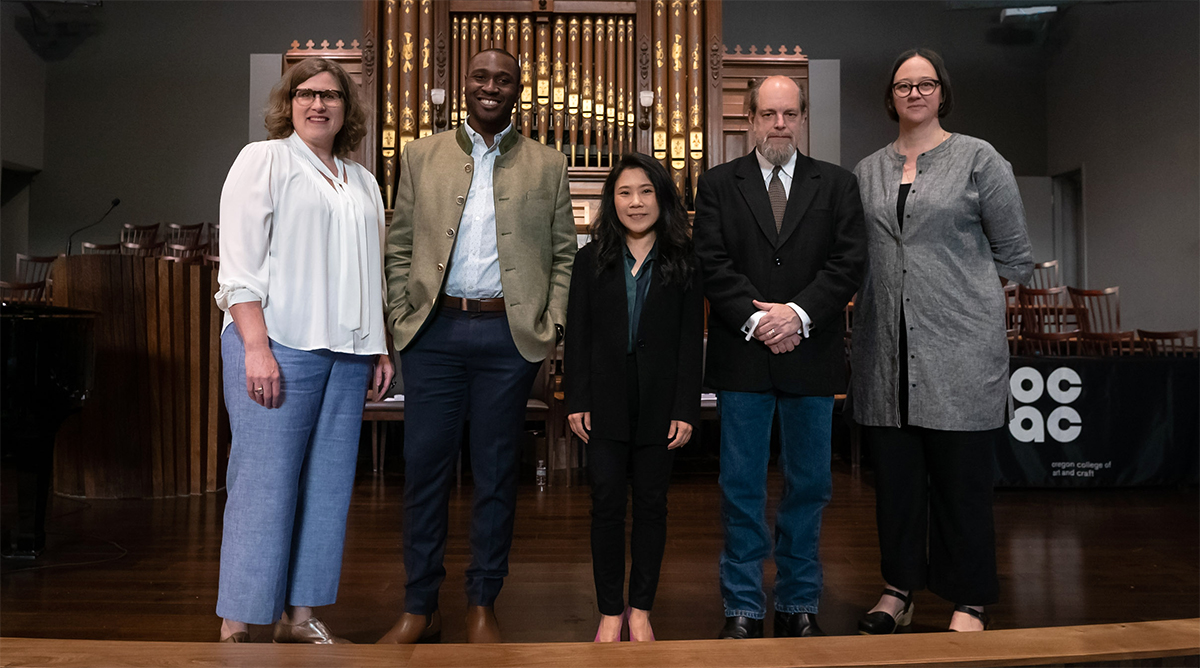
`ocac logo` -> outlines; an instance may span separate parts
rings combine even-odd
[[[1008,427],[1012,436],[1020,442],[1044,442],[1047,434],[1055,441],[1065,443],[1075,440],[1081,432],[1081,418],[1077,411],[1066,404],[1070,404],[1080,396],[1082,383],[1079,374],[1072,369],[1064,367],[1054,370],[1045,380],[1037,369],[1030,367],[1021,367],[1010,376],[1010,389],[1015,402],[1031,404],[1039,400],[1045,392],[1059,405],[1050,412],[1048,419],[1044,419],[1041,410],[1029,405],[1017,407]]]

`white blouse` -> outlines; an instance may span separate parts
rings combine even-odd
[[[220,265],[215,303],[226,312],[223,328],[231,324],[230,306],[260,300],[270,340],[301,351],[322,349],[353,354],[386,354],[382,257],[385,222],[382,199],[374,177],[358,163],[336,159],[336,177],[294,132],[289,138],[247,144],[235,161],[224,184],[220,205]]]

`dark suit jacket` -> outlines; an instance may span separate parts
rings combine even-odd
[[[694,426],[699,424],[703,325],[703,299],[699,271],[688,286],[664,285],[660,263],[656,261],[640,319],[634,348],[638,361],[639,416],[636,435],[630,433],[626,367],[629,324],[623,258],[596,274],[596,244],[589,244],[578,251],[571,282],[564,347],[564,383],[568,413],[590,412],[593,437],[647,444],[666,444],[671,420],[682,420]]]
[[[846,379],[843,336],[843,309],[859,287],[864,271],[866,247],[862,206],[855,176],[840,167],[799,154],[781,230],[777,235],[767,190],[754,153],[709,170],[698,180],[694,236],[704,278],[705,292],[711,306],[708,334],[706,385],[719,390],[754,392],[777,390],[800,395],[829,396],[844,390]],[[808,314],[812,322],[811,336],[789,353],[774,355],[758,340],[745,341],[740,328],[756,310],[753,300],[779,303],[794,302]]]

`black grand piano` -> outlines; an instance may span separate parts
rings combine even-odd
[[[95,353],[95,312],[40,304],[2,302],[0,307],[0,358],[3,362],[0,392],[0,460],[4,469],[16,475],[18,490],[16,526],[4,525],[0,542],[0,553],[7,557],[35,558],[45,547],[45,517],[52,476],[55,436],[67,417],[81,409],[93,384]]]

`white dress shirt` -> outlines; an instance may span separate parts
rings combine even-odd
[[[794,151],[786,164],[781,166],[779,174],[786,196],[790,197],[790,192],[798,151]],[[755,154],[762,172],[765,186],[769,190],[774,171],[775,165],[769,161],[756,149]],[[808,338],[811,328],[811,320],[805,311],[795,303],[789,301],[787,305],[795,311],[801,323],[800,332],[802,338]],[[760,320],[766,315],[766,311],[758,311],[749,318],[743,325],[741,330],[745,335],[745,340],[749,341],[753,336]]]
[[[493,184],[494,162],[499,153],[499,142],[514,128],[511,124],[495,136],[492,146],[488,148],[482,136],[467,123],[462,124],[472,142],[473,177],[460,222],[444,289],[446,295],[475,299],[503,297],[498,253]]]
[[[287,138],[247,144],[235,161],[223,186],[220,207],[220,265],[215,303],[226,312],[223,328],[232,323],[229,307],[243,302],[261,301],[269,339],[301,351],[322,349],[353,354],[385,354],[382,254],[385,225],[382,199],[375,178],[359,164],[335,158],[338,174],[333,174],[295,133]]]

